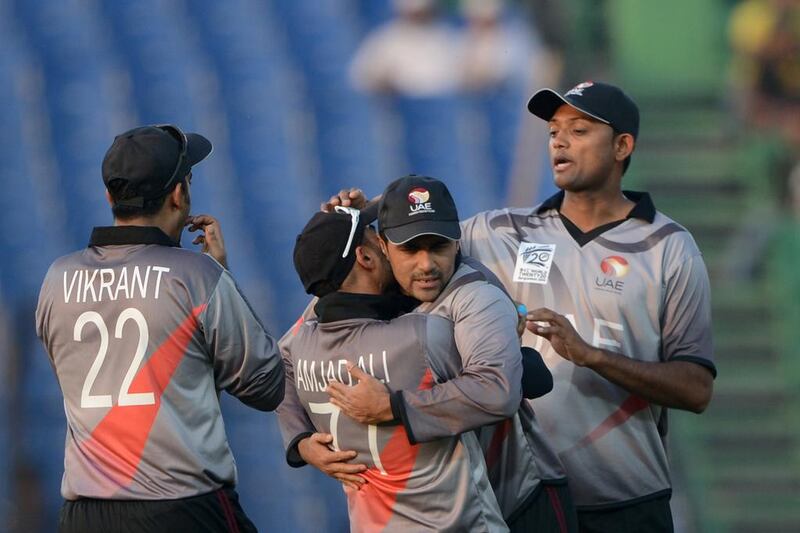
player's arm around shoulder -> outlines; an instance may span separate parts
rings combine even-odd
[[[485,407],[509,418],[515,413],[521,400],[522,366],[519,337],[517,332],[518,314],[513,302],[502,290],[485,281],[466,284],[453,293],[453,313],[455,342],[462,359],[463,368],[462,375],[473,375],[494,391],[494,402]],[[492,400],[488,394],[485,399]]]
[[[239,289],[229,272],[221,269],[218,281],[200,318],[206,344],[213,366],[217,388],[225,390],[247,405],[263,411],[274,410],[281,402],[284,396],[285,370],[275,340],[266,330]]]

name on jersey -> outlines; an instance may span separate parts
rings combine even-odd
[[[347,370],[348,359],[342,359],[326,361],[319,360],[297,359],[294,370],[297,389],[307,392],[324,392],[330,382],[338,381],[353,386],[353,378]],[[387,361],[387,354],[384,349],[377,357],[372,353],[358,358],[357,365],[361,370],[382,382],[388,384],[390,380]]]
[[[519,247],[517,255],[513,281],[518,282],[544,284],[548,282],[550,272],[555,252],[556,244],[543,244],[522,242]]]
[[[149,298],[158,299],[163,274],[170,271],[168,267],[150,265],[141,267],[137,266],[130,267],[126,266],[116,269],[109,268],[93,269],[81,269],[70,272],[64,271],[63,276],[63,294],[65,303],[92,303],[105,301],[128,300],[134,298]]]

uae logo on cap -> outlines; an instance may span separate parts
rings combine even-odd
[[[583,90],[592,86],[593,86],[593,82],[587,81],[579,84],[574,87],[567,92],[565,96],[575,95],[579,96],[583,96]]]
[[[422,204],[427,202],[430,198],[430,193],[424,188],[420,187],[412,188],[408,195],[408,200],[410,204]]]
[[[426,213],[433,213],[436,211],[431,207],[430,198],[430,194],[427,189],[420,187],[414,187],[408,193],[407,198],[410,205],[409,208],[410,209],[409,216]]]
[[[625,276],[628,273],[629,267],[627,260],[620,256],[609,256],[601,261],[601,271],[607,276],[611,276],[620,278]]]

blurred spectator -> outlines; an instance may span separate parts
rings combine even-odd
[[[732,13],[729,30],[731,42],[735,53],[734,62],[737,77],[747,93],[747,104],[748,118],[758,124],[786,106],[800,107],[800,4],[795,0],[745,0],[735,7]]]
[[[788,200],[789,208],[797,212],[795,205],[800,199],[793,199],[798,193],[796,183],[800,174],[800,80],[800,3],[795,0],[744,0],[733,9],[729,23],[729,36],[733,52],[733,70],[742,118],[750,125],[777,134],[787,149],[786,162],[777,162],[781,179],[777,196]]]
[[[434,0],[392,0],[397,17],[367,36],[357,53],[351,66],[351,77],[356,87],[369,92],[386,93],[395,93],[405,96],[425,98],[451,93],[456,90],[459,78],[457,36],[456,32],[440,19]]]
[[[530,76],[538,70],[534,59],[541,56],[542,50],[534,34],[517,19],[511,20],[504,20],[504,0],[461,0],[461,11],[467,22],[462,44],[462,85],[467,90],[479,90],[489,89],[507,82],[528,86]]]

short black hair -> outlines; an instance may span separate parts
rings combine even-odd
[[[127,187],[128,182],[123,179],[113,179],[107,184],[107,189],[114,203],[112,206],[112,213],[114,218],[122,221],[140,217],[146,217],[153,216],[161,210],[168,196],[174,190],[178,183],[183,183],[183,195],[188,194],[186,183],[188,175],[179,180],[168,190],[161,196],[149,199],[144,199],[142,207],[118,203],[119,201],[137,197],[139,193]]]

